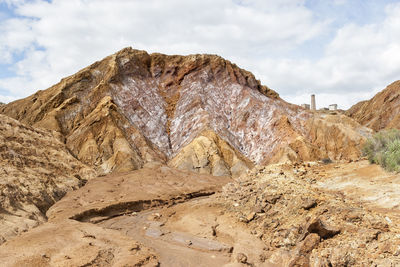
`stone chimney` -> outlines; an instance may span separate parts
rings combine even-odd
[[[316,111],[316,105],[315,96],[313,93],[311,96],[311,109],[312,111]]]

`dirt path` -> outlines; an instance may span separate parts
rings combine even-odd
[[[169,267],[178,266],[246,266],[245,261],[240,263],[239,255],[245,255],[250,258],[255,258],[264,252],[265,244],[245,226],[224,212],[224,208],[213,195],[194,199],[169,207],[159,208],[117,217],[102,222],[97,225],[105,228],[117,230],[124,234],[137,240],[146,246],[154,249],[158,256],[160,265]],[[275,266],[267,262],[258,262],[258,266]]]
[[[166,223],[174,214],[166,209],[157,209],[149,210],[135,214],[121,216],[99,223],[102,227],[121,231],[126,235],[131,237],[149,247],[153,248],[159,256],[160,266],[222,266],[230,262],[230,257],[231,247],[214,239],[198,236],[191,233],[197,225],[188,225],[187,231],[177,231],[167,227]],[[208,201],[207,197],[200,200],[192,200],[191,203],[195,203]],[[173,208],[177,210],[182,203]]]

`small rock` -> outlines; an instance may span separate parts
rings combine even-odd
[[[314,233],[312,233],[307,236],[301,244],[299,250],[300,254],[305,255],[309,253],[315,248],[317,247],[320,242],[320,237],[318,234]]]
[[[132,245],[132,247],[130,249],[130,251],[135,251],[140,250],[140,246],[137,244],[136,244]]]
[[[314,233],[318,234],[321,238],[326,239],[330,238],[340,233],[340,230],[334,227],[326,225],[327,224],[323,222],[319,219],[316,219],[308,226],[307,231],[310,233]]]
[[[252,221],[255,217],[256,213],[254,212],[252,212],[246,216],[246,221],[248,222]]]
[[[247,256],[243,253],[238,253],[236,256],[236,261],[240,263],[246,264],[248,259]]]
[[[213,225],[212,227],[211,225],[212,235],[212,236],[216,236],[217,235],[216,228],[219,226],[217,225]]]
[[[157,220],[161,218],[161,215],[158,213],[155,213],[151,214],[149,217],[148,215],[148,220]]]
[[[275,204],[277,201],[278,200],[281,198],[281,194],[278,194],[274,195],[268,195],[264,196],[265,201],[271,204]]]
[[[297,267],[310,266],[309,263],[309,259],[302,255],[295,257],[289,264],[288,266],[291,267]]]
[[[308,198],[302,201],[304,202],[301,204],[301,208],[305,209],[306,210],[312,209],[313,208],[317,206],[317,203],[315,199]]]

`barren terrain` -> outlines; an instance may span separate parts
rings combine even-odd
[[[258,266],[347,266],[392,266],[399,264],[400,244],[399,212],[398,207],[399,195],[394,193],[394,188],[400,186],[399,175],[389,174],[377,166],[368,164],[365,160],[359,162],[326,164],[313,162],[294,165],[272,165],[255,170],[247,175],[235,179],[202,175],[179,171],[160,165],[124,174],[116,174],[93,179],[80,189],[70,193],[47,211],[48,222],[0,246],[0,260],[10,266],[18,266],[34,262],[43,266],[80,266],[97,261],[98,266],[125,266],[129,258],[132,266],[138,263],[150,266]]]
[[[0,106],[0,136],[0,266],[316,266],[400,266],[400,175],[388,172],[361,159],[361,147],[373,131],[393,125],[392,118],[398,109],[397,82],[370,101],[358,104],[348,112],[313,112],[285,102],[276,92],[261,84],[251,73],[220,57],[212,55],[170,56],[126,48],[62,80],[57,84],[26,98]],[[390,99],[389,110],[379,109]],[[371,116],[365,114],[370,109],[375,109]],[[385,118],[385,124],[376,124]]]

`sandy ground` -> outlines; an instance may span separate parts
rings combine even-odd
[[[357,202],[362,206],[366,208],[386,213],[389,219],[392,217],[398,220],[400,219],[400,174],[385,172],[379,165],[371,164],[366,160],[349,163],[340,163],[317,166],[311,169],[310,174],[315,180],[315,185],[317,188],[333,192],[341,192],[345,197]]]

